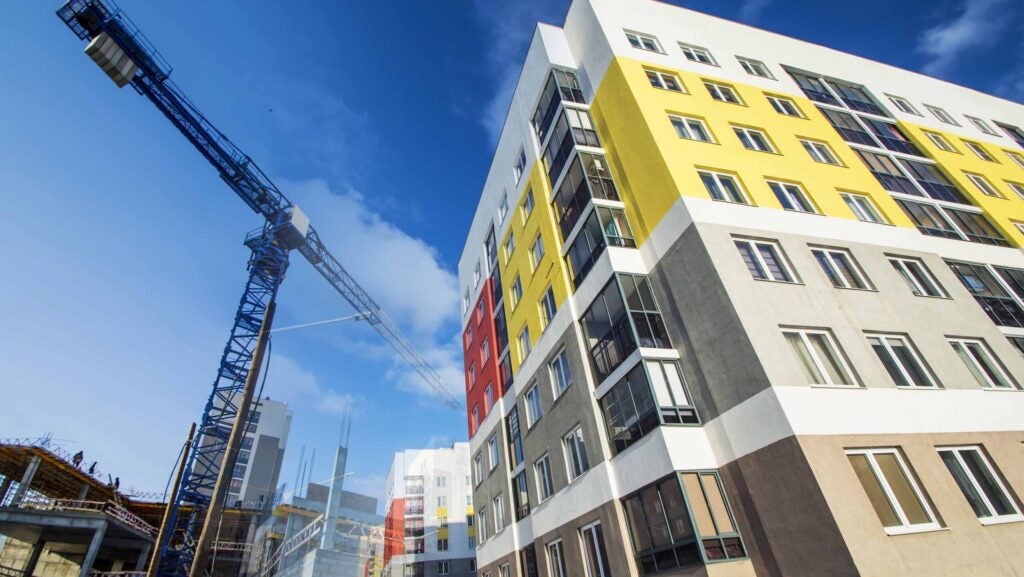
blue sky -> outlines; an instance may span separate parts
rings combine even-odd
[[[83,47],[53,14],[56,2],[15,2],[5,5],[6,32],[0,36],[0,152],[1,244],[7,247],[0,288],[0,437],[53,435],[132,487],[147,491],[162,490],[188,423],[200,417],[246,276],[243,235],[260,224],[198,154],[142,96],[116,88],[81,52]],[[122,6],[176,68],[172,76],[217,126],[253,157],[289,196],[305,209],[334,253],[382,304],[461,395],[456,265],[522,56],[537,20],[561,24],[566,0],[407,2],[225,2],[121,0]],[[300,447],[319,450],[313,480],[327,478],[341,414],[353,414],[349,488],[380,496],[392,452],[405,448],[443,445],[466,437],[463,413],[444,408],[390,355],[370,329],[351,323],[275,336],[267,395],[289,402],[295,414],[282,480],[293,483]],[[1024,9],[1012,0],[864,1],[853,3],[763,0],[683,2],[688,6],[933,75],[1019,101],[1024,99]],[[279,298],[278,326],[342,316],[350,309],[300,257],[295,259]]]

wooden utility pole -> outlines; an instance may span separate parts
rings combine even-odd
[[[174,536],[168,533],[173,531],[171,526],[173,505],[174,500],[179,491],[188,459],[196,428],[196,424],[192,423],[185,443],[182,450],[179,465],[170,492],[165,496],[168,500],[158,533],[153,555],[148,568],[146,577],[156,577],[159,569],[159,556],[165,542],[169,540]]]
[[[258,334],[256,348],[244,387],[233,426],[226,445],[220,470],[210,499],[210,503],[199,539],[196,545],[195,553],[189,575],[191,577],[204,577],[210,550],[223,514],[224,502],[229,486],[240,445],[246,426],[271,328],[277,302],[272,300],[267,306],[266,313]]]

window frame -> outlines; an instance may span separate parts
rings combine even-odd
[[[893,104],[897,109],[904,113],[919,116],[924,116],[906,99],[899,96],[888,94],[884,94]]]
[[[528,324],[524,324],[524,325],[517,335],[517,344],[519,349],[520,363],[521,365],[532,351],[532,343]]]
[[[1004,183],[1020,198],[1024,201],[1024,183],[1008,180],[1004,179]]]
[[[947,337],[947,340],[966,365],[969,357],[971,364],[966,366],[982,389],[1006,391],[1018,391],[1019,387],[998,357],[993,352],[984,340],[980,338],[962,337]],[[997,377],[1003,384],[996,383],[986,369],[985,362],[995,371]],[[985,359],[984,362],[979,360],[972,349],[967,349],[967,345],[975,345]]]
[[[1016,164],[1022,169],[1024,169],[1024,155],[1016,151],[1004,150],[1004,153]]]
[[[988,525],[1024,521],[1024,515],[1021,511],[1021,506],[1017,497],[1008,486],[1000,472],[993,464],[987,453],[981,445],[951,445],[935,447],[941,458],[942,452],[951,453],[976,494],[992,514],[986,517],[977,517],[979,522],[983,525]],[[971,468],[967,464],[962,452],[975,452],[991,480],[995,482],[995,486],[1015,511],[1010,514],[998,515],[992,502]],[[955,483],[968,502],[968,506],[971,506],[969,498],[953,472],[949,471]],[[950,465],[944,461],[948,470]]]
[[[582,431],[582,425],[577,424],[566,434],[562,438],[563,453],[565,458],[567,478],[570,484],[582,476],[591,469],[590,457],[587,453],[586,448],[587,444]]]
[[[774,154],[778,154],[777,150],[767,133],[762,129],[738,125],[731,125],[733,132],[746,150]],[[757,145],[758,139],[763,143],[766,148],[762,149]]]
[[[521,147],[518,154],[513,168],[514,184],[518,185],[521,181],[525,171],[527,160],[524,146]]]
[[[754,280],[792,284],[801,284],[795,273],[779,242],[774,240],[745,237],[733,237],[734,244],[740,253],[741,260]],[[763,256],[758,248],[758,244],[767,245],[771,248],[782,272],[790,278],[778,279],[774,278],[770,268],[764,260]],[[751,253],[761,270],[765,274],[765,278],[758,278],[743,258],[743,251],[738,247],[739,243],[746,243],[751,245],[753,249]]]
[[[532,271],[535,272],[542,262],[545,255],[545,251],[542,234],[538,232],[530,246],[530,262]]]
[[[927,104],[923,104],[924,108],[942,123],[957,126],[962,126],[947,112],[943,108]]]
[[[855,257],[850,249],[817,245],[810,245],[809,249],[831,282],[832,286],[839,289],[875,291],[877,290]],[[841,267],[837,266],[835,253],[841,253],[848,259],[852,274],[862,286],[845,286],[849,283],[841,271]],[[818,256],[818,252],[822,254],[832,268],[834,275],[825,270],[825,265]],[[843,284],[838,286],[834,280],[840,280]]]
[[[814,364],[814,368],[823,378],[827,382],[819,383],[808,383],[813,387],[846,388],[861,388],[861,384],[857,375],[853,370],[845,352],[839,344],[830,330],[818,328],[789,327],[784,326],[780,329],[784,339],[788,333],[798,335],[803,346]],[[831,353],[840,363],[845,376],[849,383],[833,382],[825,364],[819,356],[809,338],[811,334],[822,336],[831,349]]]
[[[510,285],[509,291],[510,295],[510,303],[513,310],[517,307],[522,298],[523,292],[521,277],[517,274]]]
[[[541,323],[542,325],[542,332],[547,328],[556,316],[558,309],[553,291],[553,287],[549,285],[538,302]]]
[[[796,118],[806,118],[795,101],[787,97],[766,93],[765,96],[773,110],[780,115]],[[787,108],[783,103],[788,105],[793,109],[793,114],[783,111]]]
[[[499,492],[492,500],[492,505],[494,509],[494,534],[496,535],[502,531],[507,525],[504,509],[503,493]]]
[[[714,101],[743,106],[746,105],[733,86],[715,81],[706,80],[702,80],[709,94]],[[725,96],[726,94],[731,95],[731,99]]]
[[[983,194],[988,197],[1005,199],[1006,197],[996,188],[994,184],[983,175],[975,173],[964,171],[965,177]]]
[[[651,52],[665,54],[661,44],[657,37],[653,35],[632,30],[624,30],[624,33],[627,39],[628,44],[633,48]],[[644,45],[643,40],[649,40],[653,44],[653,48]],[[636,43],[632,40],[636,38]]]
[[[819,163],[834,166],[845,166],[831,147],[827,142],[805,138],[798,138],[798,140],[812,159]]]
[[[571,367],[568,358],[567,350],[563,347],[552,359],[548,364],[549,372],[551,376],[551,380],[553,395],[556,400],[563,394],[573,385],[573,379]],[[567,375],[567,382],[563,383],[562,374]],[[556,366],[564,367],[564,370],[559,370]]]
[[[500,450],[497,432],[488,438],[487,443],[487,456],[488,474],[494,471],[498,466],[500,462]]]
[[[523,395],[526,412],[527,431],[531,430],[544,415],[542,399],[541,398],[539,385],[535,380]],[[531,400],[532,393],[536,393],[535,397],[536,401],[535,405]]]
[[[965,139],[961,139],[961,142],[980,159],[987,162],[997,163],[997,162],[990,152],[980,143]]]
[[[927,298],[950,298],[943,285],[937,280],[923,261],[919,258],[888,254],[887,253],[886,258],[901,277],[907,284],[915,296]],[[923,277],[931,284],[937,294],[930,294],[922,284],[917,275],[911,275],[906,263],[911,263],[919,267]]]
[[[523,224],[527,221],[532,214],[535,204],[533,188],[528,189],[520,206],[522,214]]]
[[[689,94],[680,77],[674,73],[647,67],[643,67],[646,76],[652,87],[671,92],[682,94]],[[666,79],[667,77],[675,84],[676,88],[670,88]],[[657,85],[654,84],[657,79]]]
[[[793,182],[771,179],[765,180],[783,210],[806,214],[821,214],[819,210],[802,184]],[[802,201],[802,204],[809,208],[809,210],[804,210],[800,202],[794,202],[794,199]],[[794,207],[787,207],[783,199],[784,199]],[[782,192],[781,196],[779,188]]]
[[[840,195],[846,205],[857,218],[861,222],[876,224],[891,225],[891,223],[870,196],[866,194],[844,191],[840,191]],[[872,213],[878,220],[863,218],[861,213],[867,214]],[[870,210],[864,210],[865,203]]]
[[[610,568],[604,565],[608,562],[607,555],[607,547],[604,540],[602,524],[599,520],[580,528],[578,532],[580,540],[581,552],[584,563],[584,577],[611,577]],[[591,559],[587,546],[588,538],[593,545],[596,559]],[[598,571],[596,573],[591,565],[596,562]]]
[[[705,169],[698,169],[697,174],[710,198],[715,201],[741,205],[753,206],[753,204],[736,175]],[[740,195],[740,200],[731,199],[727,193],[729,192],[728,188],[722,185],[723,179],[730,182],[735,190]],[[710,177],[714,182],[715,186],[719,193],[722,193],[722,198],[716,198],[714,193],[708,188],[708,183],[704,180],[704,176]]]
[[[553,479],[549,452],[545,452],[544,454],[533,462],[534,474],[537,486],[538,504],[545,502],[553,496],[556,492]]]
[[[567,569],[565,561],[564,547],[563,540],[559,538],[545,544],[545,552],[548,569],[548,577],[567,577]],[[555,562],[557,562],[557,573],[555,570]],[[554,549],[554,555],[552,552]]]
[[[964,116],[981,132],[987,135],[998,137],[1002,137],[1002,135],[989,125],[983,119],[965,114]]]
[[[899,390],[915,390],[922,389],[935,390],[942,389],[937,379],[908,335],[902,334],[866,331],[865,337],[882,367]],[[893,339],[900,340],[914,362],[918,364],[919,372],[928,380],[928,384],[921,385],[916,383],[900,357],[896,355],[887,339]],[[878,339],[901,375],[908,385],[900,385],[889,372],[870,339]]]
[[[939,133],[923,130],[922,131],[935,147],[943,151],[956,154],[962,154],[946,137]]]
[[[777,80],[774,75],[768,67],[767,64],[762,61],[746,57],[736,56],[736,58],[741,67],[747,74],[755,77],[768,79]],[[761,73],[754,72],[754,70],[760,70]]]
[[[689,62],[718,67],[719,65],[710,50],[704,47],[697,45],[681,42],[677,42],[677,44],[683,54],[685,59]],[[701,59],[699,55],[703,55],[707,61]]]
[[[680,139],[706,143],[717,144],[716,139],[707,124],[703,119],[697,117],[671,113],[667,113],[671,125],[676,135]],[[698,124],[706,139],[695,137],[695,131],[691,123]]]
[[[896,535],[940,530],[942,529],[931,503],[903,456],[901,451],[896,447],[873,447],[871,448],[846,449],[845,453],[848,457],[852,455],[863,455],[875,479],[878,483],[900,524],[893,527],[883,527],[887,535]],[[881,470],[875,458],[875,454],[893,454],[901,473],[913,492],[915,497],[930,521],[926,523],[910,524],[906,513],[896,497],[889,480]],[[867,492],[858,476],[858,481],[867,496]]]

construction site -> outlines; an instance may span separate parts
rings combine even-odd
[[[326,577],[378,577],[385,536],[377,498],[344,490],[351,421],[342,423],[343,434],[336,445],[327,447],[333,455],[330,479],[312,482],[313,457],[303,460],[292,490],[279,480],[293,415],[286,405],[262,395],[269,364],[271,335],[276,332],[347,322],[360,322],[372,328],[397,359],[450,407],[461,406],[437,374],[372,297],[330,252],[310,222],[312,218],[286,197],[253,160],[221,133],[169,78],[172,68],[113,0],[67,0],[55,15],[80,42],[86,55],[115,85],[147,98],[213,168],[224,183],[263,223],[243,237],[251,255],[245,265],[249,272],[208,398],[194,400],[194,406],[204,408],[184,439],[165,492],[143,493],[122,490],[120,476],[102,471],[80,451],[73,453],[51,437],[0,439],[0,577]],[[355,314],[287,327],[273,326],[277,295],[293,255],[301,255]]]

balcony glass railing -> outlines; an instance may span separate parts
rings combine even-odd
[[[619,195],[608,170],[604,157],[581,152],[577,155],[561,183],[555,197],[556,210],[563,239],[565,240],[584,212],[592,198],[619,201]]]
[[[638,348],[627,316],[623,315],[607,332],[599,337],[590,349],[590,354],[594,364],[597,379],[598,383],[612,373],[630,354]]]
[[[1012,298],[1001,298],[975,295],[975,297],[981,307],[996,325],[1007,327],[1024,328],[1024,311]]]

